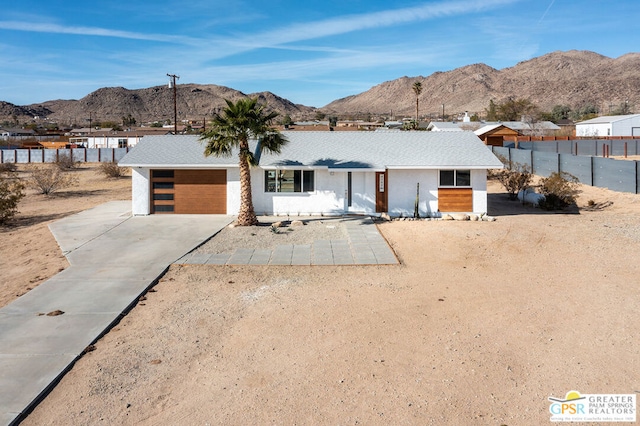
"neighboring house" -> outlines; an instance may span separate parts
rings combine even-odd
[[[30,129],[18,129],[0,128],[0,139],[3,140],[16,139],[16,140],[20,139],[33,138],[36,134],[34,130]]]
[[[481,127],[473,133],[482,140],[486,145],[491,146],[496,146],[503,147],[504,137],[516,137],[520,134],[517,131],[510,128],[503,124],[492,124]]]
[[[82,136],[74,136],[69,138],[69,143],[73,146],[89,148],[122,148],[133,147],[139,142],[141,138],[147,135],[158,135],[173,134],[171,132],[161,128],[149,129],[125,131],[95,131],[89,134]]]
[[[618,136],[625,136],[640,137],[640,114],[634,114],[630,115],[604,116],[576,123],[576,136],[581,137],[595,137]]]
[[[385,212],[392,216],[413,216],[417,187],[419,183],[419,212],[421,216],[439,216],[441,212],[471,212],[482,213],[487,211],[486,169],[504,167],[497,157],[471,132],[449,133],[415,132],[325,132],[282,132],[289,140],[279,155],[261,154],[251,172],[253,201],[256,214],[295,215],[328,215],[357,214],[375,215]],[[120,166],[132,167],[132,211],[135,216],[157,213],[237,214],[240,206],[240,182],[237,151],[230,157],[205,157],[203,153],[205,145],[198,140],[198,136],[150,136],[145,138],[120,161]]]
[[[458,132],[465,131],[461,127],[459,122],[439,122],[433,121],[428,124],[427,131],[440,132]]]
[[[501,124],[513,130],[517,131],[520,135],[529,136],[552,136],[561,128],[551,121],[535,121],[531,122],[523,121],[503,121],[505,122],[491,123],[484,123],[487,124]]]

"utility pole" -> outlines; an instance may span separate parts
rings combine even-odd
[[[176,79],[179,79],[180,77],[176,75],[167,73],[167,76],[170,77],[169,88],[173,88],[173,92],[174,114],[174,135],[177,135],[177,96]]]

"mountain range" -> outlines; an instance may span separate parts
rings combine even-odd
[[[445,72],[437,72],[427,76],[403,77],[377,85],[362,93],[336,100],[320,108],[297,104],[269,92],[246,94],[231,88],[210,84],[181,84],[176,86],[176,106],[179,119],[203,120],[221,110],[225,105],[225,99],[234,100],[247,96],[258,97],[268,108],[298,120],[314,118],[319,112],[345,118],[367,115],[391,117],[411,116],[415,114],[415,95],[412,88],[415,81],[421,82],[423,90],[419,98],[420,114],[434,118],[440,117],[444,108],[445,114],[476,113],[482,115],[491,100],[500,102],[510,97],[528,99],[543,110],[549,111],[556,105],[567,105],[575,109],[592,104],[605,114],[626,101],[632,111],[640,110],[640,53],[629,53],[617,58],[610,58],[591,51],[554,52],[499,70],[482,63],[469,65]],[[119,122],[129,114],[139,123],[173,118],[173,89],[163,85],[147,88],[131,90],[120,87],[101,88],[78,100],[53,100],[31,105],[19,106],[0,100],[0,120],[25,122],[37,117],[60,123],[84,125],[90,115],[94,120]]]

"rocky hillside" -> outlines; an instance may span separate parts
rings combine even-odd
[[[36,115],[57,122],[87,126],[90,113],[94,120],[121,122],[123,117],[130,115],[139,123],[168,119],[172,121],[174,116],[173,103],[173,90],[164,85],[143,89],[129,90],[122,87],[102,88],[78,100],[57,100],[21,107],[5,103],[0,106],[0,120],[6,119],[11,120],[14,115],[22,121]],[[258,97],[261,102],[266,104],[268,110],[275,110],[282,114],[288,114],[292,117],[302,118],[311,115],[315,112],[315,108],[297,105],[270,92],[253,93],[249,95],[226,87],[214,85],[178,84],[176,96],[178,119],[202,120],[211,116],[226,105],[224,99],[236,100],[247,96]]]
[[[336,100],[320,110],[343,118],[358,114],[379,114],[399,116],[413,116],[415,109],[415,96],[411,87],[416,80],[422,82],[423,91],[420,97],[420,114],[441,117],[443,104],[447,115],[468,111],[482,114],[491,99],[500,102],[510,96],[529,99],[544,110],[551,110],[554,105],[561,104],[576,108],[589,104],[596,105],[604,114],[627,100],[633,112],[640,112],[640,53],[630,53],[615,59],[586,51],[569,51],[552,53],[519,63],[513,67],[497,70],[485,64],[475,64],[444,72],[437,72],[427,77],[404,77],[380,84],[363,93]],[[132,91],[121,87],[100,89],[79,100],[54,100],[35,105],[19,106],[0,101],[0,120],[27,122],[35,116],[66,124],[86,125],[90,112],[94,119],[101,121],[110,120],[119,122],[130,114],[139,123],[156,120],[173,119],[173,90],[164,85]],[[179,84],[177,88],[177,107],[179,119],[203,120],[225,106],[224,99],[236,100],[247,95],[231,88],[213,85]],[[317,108],[295,104],[270,92],[251,93],[267,104],[269,109],[289,115],[296,120],[314,118]]]
[[[415,95],[411,87],[416,80],[422,83],[423,91],[419,99],[421,114],[442,115],[442,103],[446,114],[468,111],[482,113],[492,98],[497,103],[511,96],[518,98],[527,98],[545,110],[550,110],[557,104],[579,107],[588,103],[597,105],[605,114],[611,105],[616,106],[627,100],[634,111],[640,111],[640,53],[632,53],[613,59],[588,51],[553,52],[552,53],[519,63],[513,67],[497,70],[484,64],[474,64],[446,72],[437,72],[427,77],[404,77],[378,85],[363,93],[337,100],[324,107],[325,111],[340,114],[360,112],[413,115],[415,111]]]

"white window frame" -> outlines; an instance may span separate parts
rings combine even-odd
[[[316,192],[316,175],[315,170],[311,169],[264,169],[264,181],[263,190],[265,194],[289,194],[293,195],[298,194],[310,194]],[[299,171],[301,180],[300,185],[301,191],[281,191],[281,184],[279,181],[280,172],[285,172],[288,171]],[[313,175],[313,190],[309,191],[304,191],[305,183],[305,172],[311,172]],[[269,191],[267,187],[268,183],[268,172],[275,172],[275,191]]]

